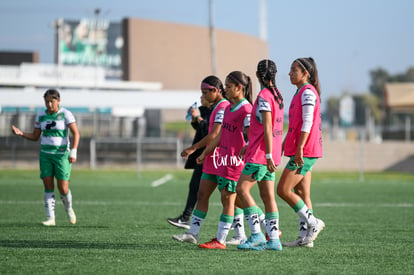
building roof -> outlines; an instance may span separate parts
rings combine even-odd
[[[386,83],[385,88],[385,101],[387,108],[390,108],[394,112],[403,112],[401,113],[410,112],[414,112],[414,83]]]

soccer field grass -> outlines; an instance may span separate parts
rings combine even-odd
[[[382,173],[365,174],[365,181],[361,182],[357,173],[314,173],[312,184],[312,197],[315,215],[325,220],[326,226],[315,242],[314,248],[284,248],[282,252],[268,251],[238,251],[235,246],[228,246],[226,250],[203,250],[194,245],[176,242],[170,237],[183,231],[168,224],[165,218],[178,216],[184,207],[191,171],[177,170],[143,171],[138,178],[136,171],[95,171],[73,170],[71,186],[75,210],[78,220],[77,225],[70,225],[56,189],[56,227],[44,227],[39,223],[44,219],[43,188],[37,170],[0,170],[0,274],[168,274],[172,273],[201,274],[414,274],[413,244],[414,230],[414,175]],[[289,206],[277,197],[280,214],[280,227],[282,231],[282,241],[290,241],[297,237],[297,216]],[[215,237],[221,206],[217,190],[210,201],[210,209],[200,235],[201,243]],[[262,204],[255,186],[254,195],[260,207]]]

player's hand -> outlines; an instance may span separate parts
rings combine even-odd
[[[239,155],[240,159],[244,159],[244,156],[246,152],[247,148],[248,145],[246,145],[242,148],[241,149],[239,153]]]
[[[192,149],[192,147],[190,147],[185,149],[181,152],[181,156],[185,159],[188,159],[188,156],[192,154],[192,153],[196,150]]]
[[[205,159],[205,155],[202,153],[199,157],[198,156],[196,160],[197,164],[201,165],[202,163],[203,165],[203,163]]]
[[[75,158],[69,157],[69,162],[71,163],[75,163],[77,159]]]
[[[276,171],[277,167],[274,162],[273,159],[267,159],[267,167],[268,171],[272,173]]]
[[[23,134],[23,132],[18,128],[13,125],[11,127],[13,134],[20,136],[24,135]]]

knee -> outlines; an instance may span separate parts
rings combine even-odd
[[[247,191],[246,187],[245,189],[242,184],[238,184],[236,187],[236,192],[237,196],[241,197],[239,198],[244,198]]]
[[[279,184],[277,187],[276,191],[278,196],[282,198],[284,198],[286,196],[286,192],[284,187],[283,189],[283,185]]]
[[[296,194],[300,196],[301,197],[303,197],[304,193],[303,189],[297,186],[297,187],[294,188]]]

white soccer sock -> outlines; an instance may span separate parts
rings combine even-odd
[[[306,219],[303,218],[299,216],[299,237],[303,239],[304,238],[307,236],[307,230],[308,226],[306,222]]]
[[[246,218],[249,224],[250,230],[252,234],[256,234],[261,232],[260,223],[259,218],[257,213],[252,213],[254,214],[249,214],[245,215]]]
[[[45,192],[44,195],[44,203],[46,215],[47,219],[54,219],[55,217],[55,196],[53,191],[51,192]]]
[[[279,219],[277,218],[273,218],[271,219],[267,219],[266,222],[266,231],[269,237],[269,239],[279,239]]]
[[[246,238],[244,226],[244,217],[243,213],[240,214],[234,217],[234,219],[232,227],[234,228],[234,237],[242,238]]]
[[[263,231],[266,232],[266,222],[265,215],[263,212],[259,217],[260,222],[260,226]]]
[[[60,197],[63,203],[65,210],[72,208],[72,195],[70,189],[66,195],[64,195],[60,194]]]
[[[231,223],[220,221],[218,225],[217,239],[220,243],[224,244],[226,243],[226,239],[228,235],[229,231],[231,227]]]
[[[201,218],[194,215],[194,213],[193,212],[190,228],[189,233],[195,236],[198,236],[200,229],[204,221],[204,218]]]
[[[307,224],[312,226],[316,225],[317,221],[316,219],[306,205],[304,205],[297,213],[301,219],[302,217],[306,222]]]

